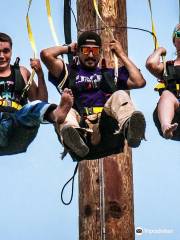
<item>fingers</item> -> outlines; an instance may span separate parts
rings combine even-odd
[[[39,59],[30,59],[30,65],[32,69],[33,69],[37,72],[42,70],[41,64]]]
[[[71,95],[72,97],[73,95],[72,90],[67,88],[65,88],[63,92]]]

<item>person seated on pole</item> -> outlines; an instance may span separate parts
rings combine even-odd
[[[62,124],[73,104],[73,97],[71,89],[65,89],[59,105],[48,103],[48,95],[43,73],[39,59],[31,59],[30,62],[32,68],[36,72],[38,79],[38,87],[33,80],[28,91],[25,90],[31,73],[24,67],[19,65],[19,60],[18,58],[14,65],[11,65],[12,47],[12,40],[10,36],[4,33],[0,33],[0,155],[7,155],[25,152],[30,143],[33,141],[38,131],[40,123],[55,123]]]
[[[56,125],[56,130],[60,136],[63,144],[74,157],[75,153],[75,159],[94,159],[123,151],[125,137],[130,147],[138,147],[144,138],[145,130],[145,119],[142,113],[136,110],[126,90],[144,87],[146,82],[138,68],[135,65],[127,56],[120,42],[116,40],[110,41],[109,46],[110,50],[117,55],[124,65],[118,69],[118,77],[116,80],[114,74],[114,69],[107,68],[106,66],[98,67],[100,61],[102,50],[102,42],[100,37],[97,33],[90,31],[85,31],[79,37],[77,43],[72,43],[67,46],[57,46],[45,49],[41,51],[41,58],[49,71],[49,81],[53,83],[59,92],[66,87],[72,90],[74,98],[74,104],[72,109],[70,110],[64,123]],[[62,54],[71,54],[76,55],[73,64],[65,64],[63,60],[58,56]],[[64,77],[68,71],[68,78]]]
[[[160,97],[156,108],[153,115],[155,123],[161,136],[167,139],[180,140],[180,125],[179,127],[180,119],[180,113],[179,109],[180,103],[180,24],[177,24],[173,32],[172,39],[177,52],[177,56],[175,60],[171,60],[164,63],[160,61],[161,57],[166,55],[166,48],[160,47],[151,54],[148,58],[146,62],[146,66],[149,71],[153,75],[158,78],[160,83],[155,87],[155,90],[159,91]]]

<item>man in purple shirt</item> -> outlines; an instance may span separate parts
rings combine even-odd
[[[72,43],[67,46],[57,46],[42,50],[41,54],[41,58],[49,71],[49,80],[55,85],[59,92],[63,89],[67,87],[72,90],[74,97],[74,106],[70,111],[64,123],[55,127],[59,134],[64,145],[70,153],[75,154],[75,157],[90,159],[116,153],[115,149],[119,151],[124,145],[124,137],[130,147],[138,147],[144,137],[145,127],[146,126],[144,117],[142,113],[136,110],[128,94],[124,90],[143,87],[145,84],[145,80],[137,67],[131,61],[127,56],[120,43],[115,40],[109,43],[110,50],[123,62],[123,66],[118,69],[118,76],[114,77],[114,69],[110,69],[105,67],[99,68],[98,65],[101,57],[102,45],[100,36],[96,33],[87,31],[82,33],[78,39],[78,43]],[[70,54],[68,53],[76,54],[78,58],[78,63],[77,61],[70,66],[65,64],[58,56],[62,54]],[[90,154],[92,149],[94,149],[94,154]]]

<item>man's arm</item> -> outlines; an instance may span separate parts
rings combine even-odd
[[[60,76],[64,68],[64,64],[62,59],[58,58],[59,55],[71,53],[75,52],[76,48],[76,43],[72,43],[67,46],[57,46],[49,48],[42,50],[40,56],[41,54],[41,59],[46,66],[50,73],[57,78]]]
[[[152,53],[148,58],[146,62],[146,67],[149,71],[152,74],[156,77],[160,79],[162,79],[164,68],[164,66],[162,62],[160,62],[160,57],[164,55],[165,57],[166,53],[166,49],[165,49],[161,47],[159,48]]]
[[[128,57],[125,52],[120,42],[116,40],[113,40],[110,44],[110,48],[112,51],[116,53],[117,57],[121,59],[124,65],[128,71],[129,73],[129,77],[127,81],[127,83],[128,89],[132,89],[144,87],[146,83],[146,82],[138,68],[135,65]]]
[[[34,81],[34,79],[31,85],[29,90],[28,91],[28,98],[30,101],[39,100],[44,101],[48,101],[48,94],[46,84],[44,78],[44,76],[40,62],[38,59],[31,59],[30,62],[31,60],[30,66],[31,64],[32,69],[34,69],[37,75],[38,79],[38,87],[36,84]],[[24,79],[26,84],[27,84],[28,81],[30,76],[30,72],[24,67],[21,66],[20,69],[22,75]]]

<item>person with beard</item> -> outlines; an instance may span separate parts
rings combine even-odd
[[[128,57],[122,47],[120,42],[115,40],[109,43],[110,50],[118,56],[124,65],[118,69],[118,78],[116,79],[114,75],[114,69],[104,67],[100,68],[98,65],[100,61],[102,49],[102,44],[100,36],[96,33],[91,31],[85,31],[79,37],[77,43],[72,43],[67,46],[58,46],[45,49],[41,51],[41,58],[49,71],[49,79],[55,86],[59,92],[66,87],[72,90],[74,98],[74,105],[68,114],[64,123],[56,126],[56,130],[60,136],[61,140],[65,147],[75,159],[93,159],[122,151],[124,144],[124,137],[130,147],[138,147],[144,137],[145,129],[145,120],[143,115],[140,111],[136,111],[134,106],[126,90],[138,88],[145,86],[145,81],[140,71]],[[64,54],[72,54],[78,56],[72,65],[66,64],[58,56]]]
[[[12,41],[11,37],[4,33],[0,33],[0,155],[7,155],[20,153],[26,151],[29,144],[33,141],[36,136],[40,123],[56,123],[60,124],[63,123],[69,110],[70,110],[73,104],[73,96],[70,89],[65,89],[59,105],[48,103],[48,95],[44,78],[44,76],[39,59],[30,60],[31,67],[36,72],[38,79],[38,87],[33,80],[29,90],[25,91],[30,75],[30,73],[25,67],[21,66],[20,67],[18,61],[14,65],[10,65],[12,53]]]
[[[180,128],[179,124],[180,120],[180,113],[179,109],[180,103],[180,92],[179,88],[180,80],[180,24],[178,23],[174,29],[172,37],[173,43],[176,49],[177,55],[176,60],[167,61],[164,65],[164,63],[160,61],[161,57],[166,55],[166,48],[160,47],[151,54],[148,58],[146,62],[146,67],[153,75],[159,79],[160,83],[159,87],[156,87],[160,94],[160,98],[156,108],[154,112],[154,121],[159,132],[161,136],[167,139],[180,140]]]

